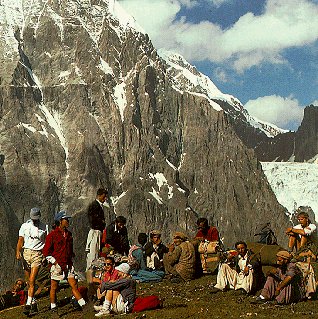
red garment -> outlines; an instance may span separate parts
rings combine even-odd
[[[27,295],[26,291],[22,290],[19,291],[15,294],[19,296],[19,305],[24,305],[26,301]]]
[[[219,239],[219,235],[218,231],[216,227],[211,226],[208,230],[206,234],[203,233],[201,229],[198,232],[195,237],[203,237],[203,239],[210,241],[218,241]]]
[[[157,295],[151,295],[149,296],[137,297],[135,301],[133,306],[132,313],[144,311],[144,310],[157,309],[162,307],[162,302]]]
[[[45,245],[42,252],[45,257],[49,256],[53,256],[56,260],[56,261],[65,272],[67,266],[71,267],[73,265],[72,258],[75,256],[73,250],[73,240],[72,233],[66,229],[63,231],[60,227],[56,227],[55,229],[50,232],[46,238]]]
[[[104,282],[115,281],[121,278],[118,270],[114,269],[111,272],[107,271],[107,273],[106,271],[102,280]]]

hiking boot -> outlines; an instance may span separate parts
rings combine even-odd
[[[223,291],[215,287],[212,287],[209,292],[212,294],[217,293]]]
[[[38,311],[37,303],[33,303],[32,305],[31,303],[31,307],[30,312],[31,314],[35,314],[39,312]]]
[[[95,317],[101,317],[108,316],[110,314],[110,310],[106,309],[101,309],[96,315],[95,313]]]
[[[27,305],[27,303],[24,307],[23,313],[27,316],[29,316],[31,311],[31,305]]]

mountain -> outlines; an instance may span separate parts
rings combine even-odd
[[[107,211],[107,223],[117,214],[127,216],[130,239],[134,241],[139,232],[147,232],[154,228],[162,229],[165,243],[170,242],[173,231],[182,230],[192,236],[196,230],[195,223],[198,216],[207,216],[212,224],[217,225],[228,247],[240,239],[253,240],[257,225],[270,221],[281,242],[285,241],[284,228],[290,223],[284,209],[277,201],[254,153],[242,143],[233,124],[236,115],[244,118],[247,129],[266,136],[264,127],[255,127],[237,99],[219,92],[206,77],[191,69],[199,83],[193,83],[192,75],[184,70],[192,67],[183,61],[184,69],[180,69],[174,59],[174,67],[159,56],[148,37],[128,15],[124,13],[117,2],[102,0],[62,1],[56,0],[3,0],[0,5],[0,51],[1,55],[0,84],[0,114],[1,118],[0,153],[0,195],[1,245],[0,282],[4,285],[11,283],[11,278],[7,278],[7,269],[11,269],[13,275],[21,273],[19,265],[13,263],[19,225],[27,219],[30,208],[36,206],[41,207],[44,222],[51,223],[55,212],[63,208],[73,215],[72,228],[74,235],[77,268],[81,269],[85,263],[84,247],[88,228],[85,210],[90,201],[94,199],[97,187],[108,187],[111,197]]]

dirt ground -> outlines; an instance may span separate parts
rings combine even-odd
[[[173,284],[165,280],[163,282],[152,284],[137,284],[137,296],[154,294],[159,295],[163,302],[163,309],[150,310],[139,313],[113,316],[108,316],[115,318],[139,319],[148,318],[172,319],[189,318],[196,318],[200,319],[211,318],[215,319],[218,318],[255,318],[259,319],[278,318],[285,319],[291,317],[294,319],[314,318],[318,318],[318,300],[302,302],[296,304],[280,306],[271,304],[259,305],[254,305],[250,303],[253,299],[253,296],[239,295],[235,291],[222,292],[215,294],[209,294],[210,287],[216,282],[216,275],[206,275],[189,283],[177,284]],[[59,312],[60,318],[70,319],[85,318],[91,319],[95,318],[92,305],[88,305],[84,311],[74,311],[70,303],[59,308]],[[0,312],[0,319],[14,319],[27,318],[22,314],[23,307],[8,309]],[[49,307],[49,299],[46,297],[39,301],[39,313],[31,318],[37,319],[44,318],[51,318]],[[69,288],[59,292],[58,297],[60,301],[71,295]]]

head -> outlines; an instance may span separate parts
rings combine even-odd
[[[287,251],[279,251],[276,255],[277,260],[276,263],[281,266],[284,266],[288,264],[292,258],[292,255]]]
[[[38,223],[40,220],[41,216],[41,212],[39,208],[35,207],[33,208],[31,208],[30,213],[30,218],[33,222],[34,223]]]
[[[20,291],[24,289],[26,285],[24,280],[22,278],[18,278],[15,282],[13,289],[13,290],[17,292],[18,291]]]
[[[199,218],[197,221],[198,230],[200,230],[204,232],[206,232],[209,228],[208,220],[207,219],[202,217],[203,218]]]
[[[143,246],[147,243],[148,237],[146,233],[139,233],[138,236],[138,243]]]
[[[150,238],[151,242],[155,244],[159,244],[161,241],[161,232],[158,230],[152,230],[150,233]]]
[[[130,267],[128,263],[121,263],[121,264],[115,267],[115,269],[119,271],[122,277],[127,277],[129,275]]]
[[[99,188],[97,191],[96,199],[102,203],[104,203],[106,200],[108,196],[108,192],[107,190],[103,188]]]
[[[117,229],[121,230],[122,229],[125,227],[127,219],[126,221],[126,218],[123,216],[118,216],[117,218],[116,216],[115,222]]]
[[[304,212],[300,212],[299,214],[298,212],[297,219],[300,225],[304,227],[305,227],[309,225],[310,223],[309,217],[308,213]]]
[[[183,242],[187,240],[187,236],[184,233],[180,232],[176,232],[174,235],[174,236],[173,240],[175,245],[177,246],[181,244]]]
[[[246,243],[242,241],[239,241],[235,243],[235,247],[239,255],[244,256],[246,255],[247,251],[247,245]]]
[[[72,216],[68,216],[65,211],[61,211],[57,213],[56,213],[54,218],[55,224],[55,226],[59,227],[63,229],[67,228],[69,225],[69,220],[71,217]]]
[[[115,267],[115,261],[113,257],[109,256],[105,258],[105,265],[104,267],[106,271],[112,271]]]

